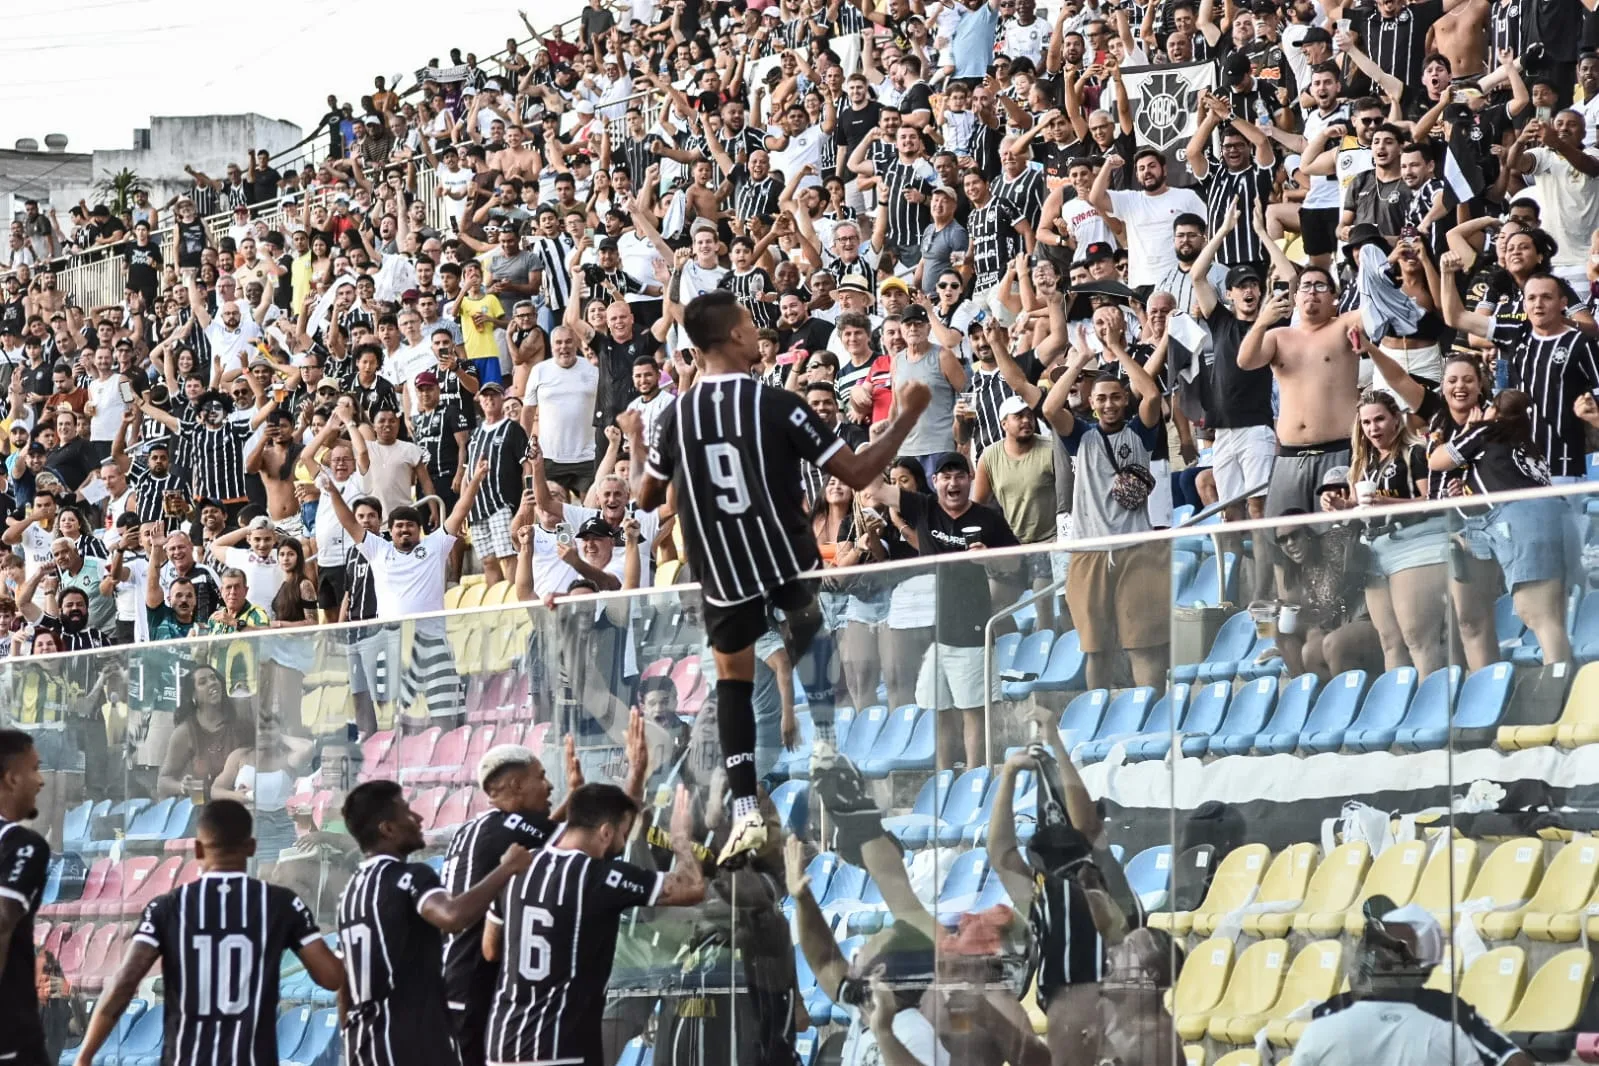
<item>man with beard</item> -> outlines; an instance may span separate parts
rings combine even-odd
[[[1257,124],[1228,110],[1226,102],[1205,92],[1200,99],[1205,106],[1196,131],[1185,151],[1186,161],[1207,201],[1207,217],[1212,229],[1220,226],[1230,210],[1236,208],[1245,219],[1252,216],[1256,207],[1270,201],[1275,156],[1270,142]],[[1217,261],[1227,267],[1248,264],[1263,272],[1268,258],[1252,228],[1234,228],[1217,255]],[[1220,129],[1220,169],[1214,167],[1208,151],[1212,133]]]
[[[76,544],[64,537],[57,537],[50,547],[61,590],[75,588],[83,591],[90,600],[92,624],[97,628],[109,626],[115,619],[115,602],[100,595],[99,588],[105,570],[104,559],[84,557]]]
[[[601,1023],[622,913],[637,906],[686,907],[704,899],[705,881],[689,832],[689,805],[681,799],[673,815],[671,846],[677,862],[670,874],[651,874],[620,859],[639,811],[639,803],[616,785],[585,784],[568,795],[566,825],[491,907],[482,939],[483,956],[492,964],[502,959],[537,960],[535,965],[503,965],[488,1025],[487,1059],[499,1063],[562,1061],[597,1063],[603,1061]],[[581,951],[577,950],[579,929],[583,934]]]
[[[1192,271],[1207,241],[1207,227],[1204,217],[1192,214],[1183,214],[1174,221],[1172,239],[1176,262],[1156,284],[1155,291],[1171,294],[1177,307],[1187,313],[1194,306],[1194,285]],[[1224,287],[1227,271],[1221,264],[1212,262],[1204,275],[1213,287]]]
[[[43,897],[51,850],[44,838],[21,823],[38,818],[37,798],[44,785],[39,754],[30,735],[17,730],[0,730],[0,961],[0,1060],[27,1066],[46,1063],[45,1038],[36,989],[36,967],[33,920]]]
[[[1374,223],[1384,238],[1386,247],[1391,250],[1404,226],[1411,198],[1411,189],[1403,180],[1400,164],[1400,147],[1406,139],[1404,132],[1397,127],[1384,124],[1372,132],[1370,139],[1372,168],[1354,176],[1346,189],[1339,233],[1340,239],[1347,241],[1350,228],[1361,223]]]
[[[1111,174],[1123,166],[1122,156],[1113,154],[1107,157],[1090,190],[1089,201],[1104,215],[1122,220],[1126,227],[1129,264],[1128,283],[1135,289],[1151,290],[1177,260],[1171,239],[1175,217],[1186,213],[1204,216],[1206,205],[1192,190],[1169,188],[1166,178],[1166,159],[1157,149],[1145,147],[1134,155],[1134,167],[1139,190],[1114,191],[1109,188]]]
[[[141,523],[164,522],[172,515],[168,508],[168,497],[188,499],[192,496],[187,478],[172,469],[170,445],[165,440],[156,440],[149,445],[145,455],[146,469],[135,481],[135,509]],[[113,443],[112,458],[131,479],[133,463],[126,450],[126,429],[138,414],[130,412]]]
[[[276,398],[261,402],[248,422],[229,420],[233,402],[222,393],[213,391],[203,395],[198,402],[200,421],[187,423],[145,401],[138,401],[137,406],[149,417],[164,425],[173,433],[181,436],[192,474],[195,495],[218,500],[228,505],[231,519],[247,501],[243,448],[249,437],[277,408]]]
[[[53,594],[47,589],[45,610],[37,620],[37,627],[56,632],[61,651],[74,652],[98,648],[113,643],[105,631],[89,624],[90,596],[83,588],[68,586]],[[55,611],[51,609],[51,599],[56,601]],[[54,583],[53,575],[45,580]]]
[[[1215,430],[1212,466],[1219,498],[1230,499],[1269,481],[1277,451],[1277,440],[1273,430],[1272,381],[1269,367],[1246,369],[1239,366],[1239,355],[1245,334],[1258,316],[1263,293],[1263,278],[1253,266],[1244,265],[1227,270],[1225,281],[1227,303],[1223,303],[1209,276],[1194,279],[1193,302],[1197,316],[1204,320],[1211,333],[1211,357],[1203,390],[1206,425]],[[1230,213],[1196,261],[1207,267],[1236,223],[1237,213]],[[1265,489],[1247,499],[1247,517],[1258,518],[1264,515]],[[1227,510],[1230,519],[1245,518],[1245,505],[1235,504]]]

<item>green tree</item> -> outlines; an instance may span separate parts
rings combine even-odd
[[[104,202],[114,215],[125,216],[130,213],[137,193],[150,191],[150,186],[145,180],[130,169],[125,168],[117,172],[103,171],[105,177],[96,183],[94,188],[97,198]]]

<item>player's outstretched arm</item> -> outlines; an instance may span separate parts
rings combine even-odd
[[[296,953],[311,978],[320,988],[342,994],[346,985],[345,967],[323,939],[319,938],[299,947]]]
[[[159,950],[151,944],[136,940],[130,944],[115,976],[103,992],[92,1016],[75,1060],[76,1066],[91,1066],[97,1053],[110,1037],[118,1021],[126,1010],[140,984],[159,957]]]
[[[825,471],[846,483],[852,490],[863,490],[880,482],[884,472],[898,454],[900,447],[929,403],[931,395],[929,387],[920,381],[906,381],[895,390],[895,412],[886,431],[858,452],[846,446],[840,448],[826,464]]]
[[[693,824],[691,803],[687,788],[680,784],[677,789],[671,824],[671,845],[676,861],[671,872],[666,876],[656,902],[657,906],[691,906],[704,900],[706,884],[701,863],[695,852],[691,836]]]
[[[465,892],[454,896],[441,892],[433,892],[424,899],[420,909],[422,918],[442,932],[449,934],[457,933],[469,928],[485,916],[491,904],[511,878],[527,869],[533,855],[522,845],[512,845],[503,855],[498,867]]]

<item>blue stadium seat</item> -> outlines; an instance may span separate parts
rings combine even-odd
[[[807,782],[797,781],[786,781],[771,792],[771,799],[776,809],[779,821],[788,833],[803,837],[808,824],[808,800],[809,786]]]
[[[964,825],[958,826],[949,818],[937,837],[941,845],[952,846],[957,842],[972,845],[978,844],[981,837],[985,835],[991,818],[993,806],[998,793],[998,778],[994,777],[990,781],[980,804],[966,819]],[[1019,814],[1029,793],[1034,790],[1033,770],[1021,770],[1016,777],[1013,793],[1013,814]],[[958,830],[958,841],[952,839]],[[1036,796],[1033,801],[1036,811]]]
[[[903,752],[912,736],[920,709],[914,704],[907,704],[889,713],[873,741],[870,749],[857,764],[859,770],[867,777],[885,778],[891,770],[891,762]]]
[[[1535,632],[1529,628],[1524,631],[1520,644],[1510,651],[1509,658],[1517,664],[1544,665],[1543,653]],[[1588,598],[1581,585],[1573,585],[1568,591],[1566,618],[1567,627],[1574,654],[1577,646],[1576,635],[1576,626]]]
[[[1128,761],[1135,761],[1132,754],[1134,748],[1147,742],[1164,738],[1168,740],[1186,715],[1191,686],[1185,683],[1179,683],[1172,686],[1158,699],[1150,710],[1145,723],[1137,735],[1122,739]]]
[[[1500,721],[1504,715],[1514,675],[1513,664],[1500,662],[1490,664],[1472,673],[1460,687],[1454,713],[1455,741],[1457,748],[1486,747],[1494,741]],[[1449,731],[1446,723],[1401,724],[1395,741],[1402,749],[1416,752],[1442,749],[1449,742]]]
[[[1340,739],[1357,712],[1366,687],[1367,678],[1366,671],[1350,670],[1332,678],[1318,696],[1310,713],[1297,723],[1284,714],[1284,703],[1279,702],[1278,712],[1256,740],[1255,749],[1262,754],[1290,754],[1316,734],[1336,731]]]
[[[174,840],[189,836],[189,827],[195,812],[193,800],[187,796],[176,798],[162,831],[161,840]]]
[[[836,913],[844,916],[843,927],[850,935],[870,935],[884,927],[885,921],[893,921],[885,905],[881,890],[875,880],[868,875],[865,887],[855,907],[838,907]]]
[[[798,1066],[812,1066],[820,1046],[818,1030],[813,1026],[796,1034],[794,1040],[794,1049]]]
[[[810,880],[810,890],[814,898],[820,900],[827,892],[834,874],[843,861],[836,853],[823,851],[815,855],[807,865],[805,873]],[[792,918],[793,910],[793,901],[791,897],[786,897],[780,906],[786,917]]]
[[[1286,741],[1289,750],[1297,744],[1299,734],[1310,714],[1319,686],[1319,679],[1315,674],[1308,673],[1293,679],[1281,687],[1275,710],[1260,732],[1250,739],[1249,744],[1241,754],[1254,750],[1264,754],[1272,750],[1264,746],[1270,737],[1286,738],[1276,744],[1280,747]]]
[[[1133,856],[1124,866],[1124,872],[1130,888],[1139,898],[1146,911],[1158,910],[1164,903],[1169,889],[1172,848],[1170,844],[1161,844],[1147,849]]]
[[[93,836],[97,827],[91,821],[90,832],[92,839],[84,841],[78,850],[88,858],[103,856],[108,853],[117,841],[115,834],[117,830],[126,830],[138,815],[151,805],[149,798],[134,798],[112,804],[103,812],[105,821],[112,831],[112,835],[104,837]],[[97,809],[96,818],[101,813]]]
[[[975,817],[983,805],[990,783],[990,770],[986,767],[974,767],[966,771],[953,784],[943,807],[939,823],[929,835],[928,843],[936,842],[944,846],[953,847],[960,843],[962,832]]]
[[[101,814],[108,810],[110,805],[108,801],[101,801],[97,804],[92,801],[85,801],[67,812],[64,817],[62,837],[64,850],[77,851],[89,838],[89,833],[98,807]]]
[[[139,1021],[149,1009],[149,1002],[143,999],[133,999],[116,1023],[112,1032],[94,1059],[95,1066],[115,1066],[120,1049],[126,1045],[132,1032]],[[61,1061],[69,1066],[76,1058],[76,1047],[63,1053]]]
[[[793,750],[783,750],[772,770],[772,776],[779,778],[807,778],[808,774],[810,753],[815,736],[814,722],[806,706],[800,705],[795,708],[796,723],[800,731],[800,744]]]
[[[294,1061],[294,1055],[305,1039],[315,1009],[307,1006],[298,1006],[286,1010],[279,1014],[276,1027],[278,1049],[281,1062]]]
[[[164,841],[166,827],[177,801],[175,797],[167,797],[145,808],[133,817],[125,834],[126,840],[130,842],[145,842]]]
[[[858,767],[866,760],[877,737],[889,717],[888,709],[880,704],[864,709],[855,716],[845,737],[839,738],[839,751]]]
[[[1048,663],[1056,634],[1051,630],[1046,629],[1031,633],[1021,642],[1010,666],[1000,672],[1004,698],[1012,701],[1025,699],[1030,695]]]
[[[838,901],[849,901],[858,900],[864,890],[867,880],[866,871],[862,867],[840,860],[823,895],[813,894],[824,910],[828,905]]]
[[[296,1050],[293,1061],[304,1066],[334,1066],[340,1058],[340,1049],[338,1013],[336,1008],[322,1008],[315,1012],[307,1025],[306,1038]]]
[[[997,676],[1002,676],[1011,666],[1017,654],[1023,639],[1022,634],[1013,632],[1000,635],[995,639],[992,656],[993,667]]]
[[[888,772],[933,771],[936,760],[936,748],[937,712],[931,709],[922,709],[918,715],[911,736],[904,749],[888,763]]]
[[[444,854],[439,854],[429,858],[424,862],[436,873],[442,874],[444,862]]]
[[[1599,659],[1599,595],[1585,595],[1579,605],[1573,625],[1573,635],[1572,644],[1574,658],[1580,663],[1585,663]]]
[[[1154,697],[1153,688],[1146,686],[1121,691],[1111,702],[1094,738],[1073,751],[1073,757],[1085,763],[1101,761],[1117,741],[1137,734],[1142,728]]]
[[[1182,738],[1182,752],[1187,755],[1190,739],[1195,743],[1193,754],[1200,757],[1204,754],[1210,735],[1220,726],[1232,695],[1231,682],[1220,681],[1203,687],[1196,693],[1190,692],[1186,711],[1179,722],[1178,736]],[[1164,759],[1171,749],[1172,734],[1158,732],[1160,721],[1158,713],[1152,713],[1145,737],[1127,745],[1127,758],[1129,762]]]
[[[1055,692],[1080,690],[1084,683],[1085,657],[1081,649],[1080,636],[1074,628],[1059,636],[1052,647],[1049,659],[1039,678],[1034,684],[1034,691]]]
[[[1307,736],[1300,746],[1307,753],[1335,752],[1344,746],[1346,739],[1383,722],[1397,722],[1401,720],[1413,697],[1418,683],[1418,676],[1414,667],[1404,666],[1385,672],[1372,685],[1365,697],[1355,718],[1345,728],[1331,728],[1311,732],[1307,724]]]
[[[1200,556],[1198,552],[1175,547],[1171,552],[1172,590],[1174,596],[1184,588],[1197,570],[1200,562]]]
[[[1237,557],[1229,551],[1225,556],[1222,600],[1218,600],[1218,566],[1216,556],[1210,555],[1205,558],[1187,585],[1176,596],[1176,604],[1181,607],[1208,606],[1218,606],[1223,602],[1233,603],[1237,601]]]
[[[1515,611],[1512,593],[1507,592],[1496,599],[1494,607],[1494,621],[1496,633],[1501,652],[1507,655],[1511,654],[1522,642],[1526,627]]]
[[[1218,630],[1204,659],[1198,663],[1175,664],[1173,668],[1173,679],[1184,682],[1224,680],[1233,676],[1240,662],[1254,644],[1255,632],[1248,611],[1238,611],[1226,619]]]
[[[1196,553],[1201,557],[1213,555],[1214,545],[1209,535],[1196,533],[1179,537],[1173,541],[1173,547],[1179,549]],[[1207,527],[1221,524],[1224,515],[1219,512],[1208,517],[1196,525],[1187,528],[1197,530],[1203,530]],[[1182,520],[1177,517],[1177,509],[1174,507],[1173,518],[1174,527],[1192,517],[1191,509]]]
[[[972,909],[977,900],[989,872],[988,859],[986,849],[974,848],[957,856],[949,866],[942,880],[937,897],[936,912],[940,920],[958,920],[960,914]]]
[[[644,1066],[652,1061],[652,1047],[646,1043],[642,1037],[635,1037],[624,1045],[616,1061],[615,1066]]]
[[[1451,666],[1434,672],[1421,680],[1407,703],[1401,704],[1395,701],[1375,705],[1372,695],[1368,695],[1360,715],[1345,733],[1344,749],[1351,752],[1387,751],[1393,747],[1401,728],[1412,729],[1426,723],[1446,724],[1454,688],[1458,687],[1461,676],[1461,667]]]
[[[884,829],[909,848],[920,848],[926,845],[929,837],[938,824],[943,805],[947,800],[954,777],[954,770],[944,769],[929,777],[923,784],[909,813],[883,818]]]
[[[1225,717],[1202,745],[1198,737],[1184,738],[1183,754],[1196,757],[1207,753],[1214,756],[1247,754],[1275,706],[1279,690],[1284,684],[1277,678],[1267,677],[1253,681],[1240,690],[1231,702]],[[1314,692],[1315,675],[1305,675]],[[1307,685],[1303,679],[1296,679],[1288,685]]]
[[[1104,689],[1096,689],[1083,693],[1072,700],[1064,710],[1057,725],[1065,748],[1069,752],[1078,744],[1091,739],[1097,732],[1109,700],[1109,692]]]

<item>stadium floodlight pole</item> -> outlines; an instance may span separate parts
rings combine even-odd
[[[994,626],[998,621],[1056,593],[1065,587],[1067,580],[1061,579],[1003,608],[988,619],[984,628],[984,657],[983,678],[990,678],[993,670]],[[992,765],[993,685],[984,683],[984,765]]]

